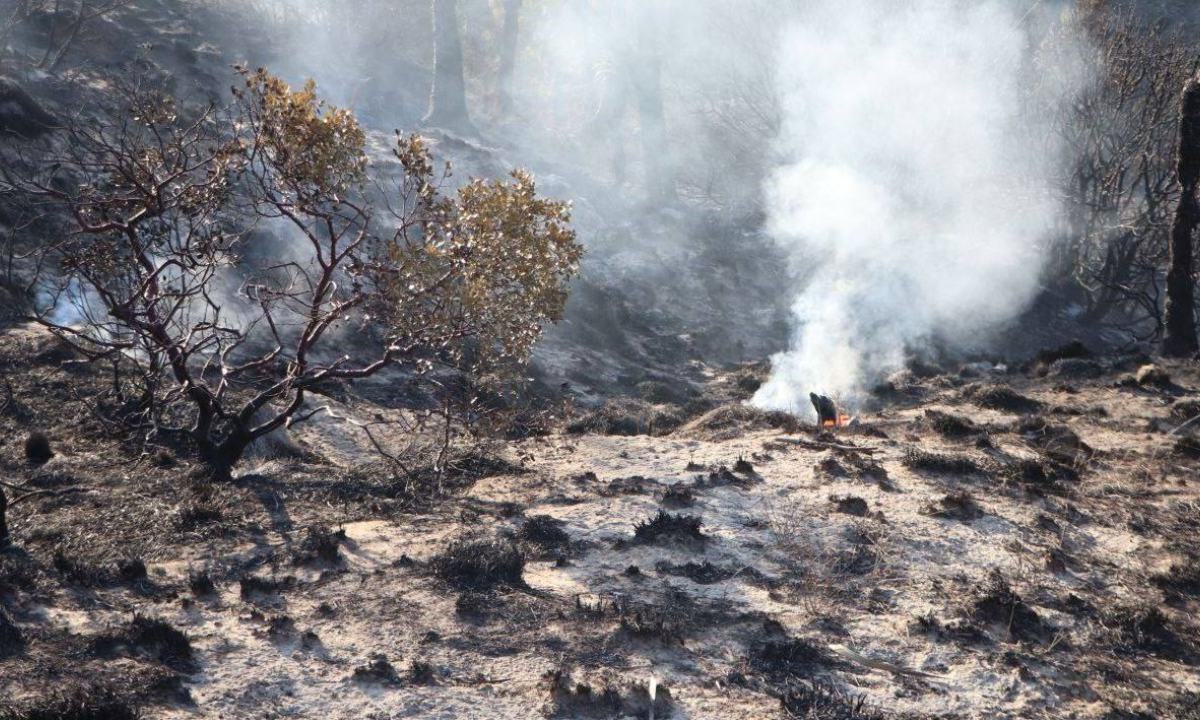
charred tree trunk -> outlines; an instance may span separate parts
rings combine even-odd
[[[519,16],[523,0],[504,0],[504,16],[499,39],[499,64],[498,71],[499,93],[499,107],[502,117],[510,114],[513,104],[513,80],[519,37]]]
[[[457,19],[457,0],[432,0],[434,50],[434,65],[429,109],[422,123],[463,132],[474,132],[467,111],[462,45]]]
[[[1196,198],[1197,185],[1200,181],[1200,76],[1195,76],[1185,85],[1181,106],[1178,164],[1178,176],[1181,188],[1181,195],[1171,231],[1169,268],[1167,276],[1167,294],[1165,306],[1165,333],[1162,348],[1163,355],[1174,357],[1192,357],[1199,351],[1195,324],[1193,256],[1193,236],[1200,219],[1200,206]]]
[[[7,524],[7,520],[6,513],[7,513],[8,501],[3,488],[0,488],[0,550],[6,547],[10,544],[11,540]]]

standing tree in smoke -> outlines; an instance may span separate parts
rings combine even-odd
[[[1198,350],[1195,322],[1193,256],[1193,236],[1200,219],[1200,205],[1197,200],[1197,185],[1200,181],[1200,76],[1193,76],[1184,87],[1181,106],[1178,159],[1178,178],[1182,190],[1171,231],[1170,262],[1167,278],[1167,296],[1165,308],[1165,332],[1162,350],[1165,355],[1176,357],[1192,357]]]
[[[457,16],[457,0],[432,0],[433,35],[434,41],[434,61],[429,109],[423,120],[423,124],[469,133],[475,132],[467,109],[462,45]]]
[[[506,116],[511,112],[513,103],[513,85],[517,51],[518,50],[520,13],[523,0],[503,0],[503,16],[498,45],[498,73],[499,109],[502,115]]]
[[[386,213],[376,208],[383,182],[373,182],[364,132],[352,114],[318,101],[312,82],[297,91],[263,70],[244,74],[230,118],[211,111],[189,118],[168,98],[134,89],[115,126],[72,126],[66,152],[32,178],[4,174],[8,185],[67,219],[43,252],[41,266],[57,270],[42,277],[36,319],[91,359],[108,359],[122,370],[119,384],[128,423],[194,449],[216,479],[225,479],[253,442],[318,413],[305,402],[331,383],[365,378],[393,365],[421,374],[437,365],[502,373],[526,359],[544,323],[559,320],[580,255],[565,204],[538,198],[531,177],[516,171],[508,182],[475,180],[446,197],[421,138],[399,136],[394,152],[402,174],[390,184]],[[277,230],[293,242],[285,257],[255,249],[257,225]]]

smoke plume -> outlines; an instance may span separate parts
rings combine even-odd
[[[1040,66],[1035,60],[1036,26],[1051,17],[1032,0],[903,0],[817,0],[785,34],[777,74],[784,118],[779,144],[780,163],[768,180],[766,191],[770,231],[808,279],[795,298],[792,349],[773,358],[773,375],[753,399],[760,407],[807,412],[809,390],[830,394],[853,406],[865,386],[902,367],[906,356],[936,342],[952,346],[975,342],[1025,309],[1038,289],[1042,246],[1060,209],[1048,190],[1058,156],[1045,143],[1044,123],[1036,115],[1046,104],[1030,97],[1028,87],[1041,87],[1061,98],[1071,83],[1065,69]],[[1056,82],[1030,81],[1046,73],[1062,75]]]

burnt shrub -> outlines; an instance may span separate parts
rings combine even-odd
[[[432,559],[430,566],[437,577],[463,587],[488,588],[499,586],[524,587],[523,573],[526,557],[514,542],[500,538],[486,539],[466,539],[454,541],[445,551]]]
[[[1195,655],[1184,634],[1179,633],[1172,622],[1160,608],[1152,605],[1145,606],[1119,607],[1100,613],[1095,621],[1099,628],[1100,640],[1119,652],[1127,654],[1141,652],[1181,662],[1189,662]]]
[[[839,513],[847,514],[858,517],[865,517],[869,512],[869,507],[867,501],[861,497],[853,496],[840,497],[834,496],[829,499],[835,506]]]
[[[148,580],[148,572],[144,561],[135,558],[128,559],[118,560],[116,564],[117,572],[118,577],[124,582],[129,583],[136,583]]]
[[[279,579],[248,575],[239,579],[240,597],[244,600],[250,600],[275,595],[294,586],[295,578],[289,575]]]
[[[997,570],[992,570],[987,581],[978,591],[969,612],[971,618],[978,622],[1004,628],[1009,636],[1022,641],[1039,642],[1047,637],[1049,628],[1037,612],[1020,597]]]
[[[1061,346],[1039,350],[1033,361],[1038,365],[1048,366],[1058,361],[1066,359],[1086,359],[1092,357],[1092,352],[1081,342],[1076,339]]]
[[[547,515],[534,515],[525,520],[518,534],[519,538],[543,548],[560,548],[570,544],[570,537],[564,528],[564,523],[560,520]]]
[[[25,647],[25,639],[23,633],[3,607],[0,605],[0,659],[17,653]]]
[[[928,409],[925,413],[924,423],[932,430],[943,437],[959,439],[971,436],[980,432],[979,428],[970,420],[964,417],[936,410]]]
[[[884,720],[884,715],[868,707],[863,697],[854,695],[827,683],[818,682],[792,685],[780,697],[782,707],[787,716],[809,720]]]
[[[1200,563],[1195,560],[1191,560],[1171,565],[1168,570],[1152,575],[1150,579],[1152,584],[1161,589],[1169,601],[1177,601],[1200,595]]]
[[[338,563],[340,559],[340,545],[347,539],[344,530],[332,531],[326,527],[320,526],[312,526],[306,529],[304,537],[293,556],[293,564],[298,565],[321,564],[333,565]]]
[[[223,518],[222,510],[215,507],[199,503],[195,503],[181,508],[176,515],[175,524],[178,529],[188,531],[220,522]]]
[[[0,554],[0,596],[15,594],[19,592],[33,592],[37,586],[39,573],[38,566],[27,556],[20,554]]]
[[[795,678],[810,678],[820,673],[843,666],[843,662],[834,657],[823,647],[802,638],[785,637],[765,639],[752,645],[744,664],[748,672],[759,674],[776,683],[782,683]]]
[[[92,649],[100,657],[109,657],[121,653],[152,659],[167,665],[178,667],[190,667],[194,659],[193,651],[189,640],[186,635],[163,620],[143,616],[139,614],[125,627],[118,632],[99,636],[93,640]]]
[[[652,641],[664,644],[681,644],[687,636],[696,631],[698,626],[705,620],[704,615],[690,596],[678,589],[673,588],[655,603],[615,603],[614,608],[619,620],[619,634],[625,637],[645,641]]]
[[[690,507],[695,504],[696,498],[692,489],[683,483],[674,483],[665,490],[661,500],[662,504],[668,507],[679,508]]]
[[[975,501],[971,494],[965,491],[947,494],[938,500],[926,506],[924,510],[925,514],[938,518],[958,520],[965,522],[973,520],[983,516],[984,512]]]
[[[1191,459],[1200,459],[1200,439],[1193,436],[1186,436],[1178,439],[1173,445],[1172,450],[1176,455]]]
[[[978,475],[985,474],[984,469],[972,458],[966,455],[946,454],[927,451],[917,448],[910,448],[906,452],[902,460],[903,465],[913,470],[937,474]]]
[[[738,571],[725,567],[714,565],[708,561],[697,563],[690,561],[681,565],[663,561],[656,564],[655,570],[661,574],[685,577],[699,584],[712,584],[725,581],[738,575]]]
[[[110,583],[113,579],[109,570],[83,560],[69,557],[60,550],[55,553],[53,560],[53,566],[66,580],[80,586],[89,588],[101,586]]]
[[[24,442],[24,454],[27,460],[31,463],[39,465],[43,464],[49,461],[54,455],[49,437],[44,432],[34,431],[27,436]]]
[[[643,401],[628,399],[610,400],[600,407],[587,412],[566,425],[566,432],[570,434],[593,434],[617,436],[655,435],[665,435],[680,427],[686,420],[685,413],[678,407],[671,405],[655,405]]]
[[[144,717],[139,708],[130,703],[123,695],[110,688],[101,685],[67,692],[58,692],[23,705],[0,704],[0,720],[140,720]]]
[[[366,663],[358,667],[353,671],[352,678],[355,682],[375,684],[400,684],[400,676],[393,666],[383,654],[373,654]]]
[[[568,669],[557,669],[544,676],[543,681],[551,700],[551,718],[588,718],[643,717],[670,718],[673,712],[673,702],[670,690],[664,685],[658,684],[654,688],[642,683],[618,683],[606,680],[598,687],[574,679]]]
[[[656,516],[648,521],[637,523],[634,530],[634,542],[640,544],[655,544],[667,542],[675,542],[691,544],[704,544],[708,538],[701,532],[702,521],[698,516],[668,513],[660,510]]]
[[[197,597],[211,597],[217,595],[217,589],[215,583],[207,572],[189,574],[188,584],[189,590]]]

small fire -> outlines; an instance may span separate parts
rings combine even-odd
[[[839,413],[836,419],[827,419],[822,422],[822,427],[827,429],[845,427],[850,423],[851,419],[849,415]]]

